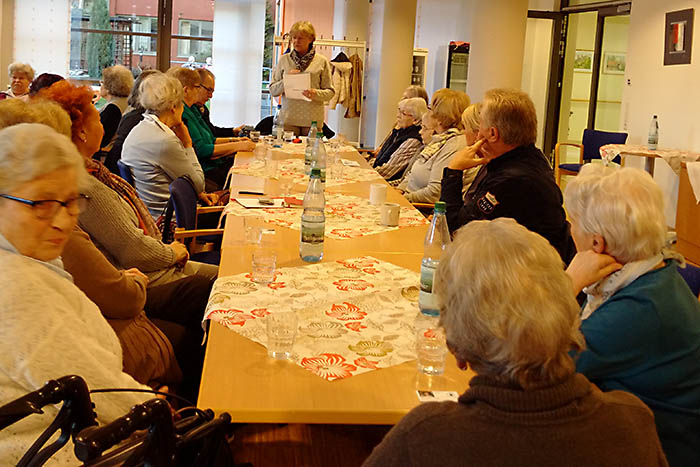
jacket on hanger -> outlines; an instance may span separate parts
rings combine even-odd
[[[350,79],[350,94],[351,98],[346,108],[345,118],[352,118],[359,117],[361,113],[363,92],[362,90],[363,82],[363,63],[358,54],[353,54],[350,58],[350,62],[352,65],[352,73]]]
[[[353,100],[351,84],[351,77],[353,69],[353,66],[351,62],[344,62],[331,62],[332,68],[332,84],[336,92],[335,94],[329,103],[330,109],[335,109],[337,104],[340,104],[348,108]]]

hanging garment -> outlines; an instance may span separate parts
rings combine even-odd
[[[336,90],[335,94],[329,103],[330,109],[335,109],[337,104],[341,104],[347,108],[350,106],[351,98],[351,77],[353,69],[353,66],[351,62],[331,62],[332,72],[332,87]]]
[[[352,65],[352,73],[350,79],[350,95],[351,99],[348,103],[345,118],[349,118],[360,117],[363,97],[362,91],[363,81],[363,63],[361,58],[356,54],[354,54],[349,58]]]

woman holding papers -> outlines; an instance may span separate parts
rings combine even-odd
[[[327,59],[316,52],[313,44],[316,38],[314,27],[308,21],[298,21],[291,27],[290,34],[292,48],[291,52],[283,55],[273,73],[270,91],[273,96],[282,96],[281,100],[285,130],[294,131],[296,135],[307,135],[312,121],[316,121],[319,129],[323,126],[324,116],[324,103],[330,100],[335,93],[331,83],[331,68]],[[308,74],[308,88],[299,93],[294,89],[285,90],[285,75],[290,76],[295,74]],[[296,85],[307,82],[305,76],[292,77]]]

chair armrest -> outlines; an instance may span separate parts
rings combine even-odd
[[[222,212],[225,208],[225,206],[198,206],[197,209],[197,215],[205,213],[218,212]]]
[[[223,235],[224,229],[208,229],[190,230],[186,230],[179,228],[177,228],[174,233],[174,240],[179,240],[191,238],[195,238],[205,236]]]
[[[555,146],[555,153],[554,168],[557,169],[560,164],[560,147],[563,146],[577,147],[579,150],[579,163],[583,165],[583,145],[575,143],[568,143],[565,142],[561,143],[557,143]]]
[[[434,204],[429,203],[413,202],[412,201],[411,205],[417,209],[432,209],[434,208]]]

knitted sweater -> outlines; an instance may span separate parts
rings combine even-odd
[[[71,276],[63,270],[61,261],[42,262],[19,254],[4,238],[0,236],[0,280],[4,286],[0,297],[0,307],[3,324],[0,328],[0,404],[7,403],[41,387],[48,380],[74,374],[82,376],[90,389],[119,387],[147,389],[122,372],[122,356],[119,340],[96,306],[72,283]],[[58,407],[50,405],[43,408],[44,414],[30,416],[0,431],[0,465],[14,465],[44,429],[48,426],[58,413]],[[131,406],[151,398],[145,393],[112,393],[93,396],[99,422],[103,424],[127,413]],[[50,464],[77,465],[70,442],[51,458]]]
[[[580,467],[661,466],[668,465],[661,449],[650,410],[633,395],[618,391],[607,393],[599,392],[583,375],[575,374],[558,385],[531,391],[506,386],[484,376],[476,376],[471,380],[469,389],[459,398],[459,402],[425,403],[415,408],[392,429],[364,463],[366,467],[417,466],[555,466]]]

